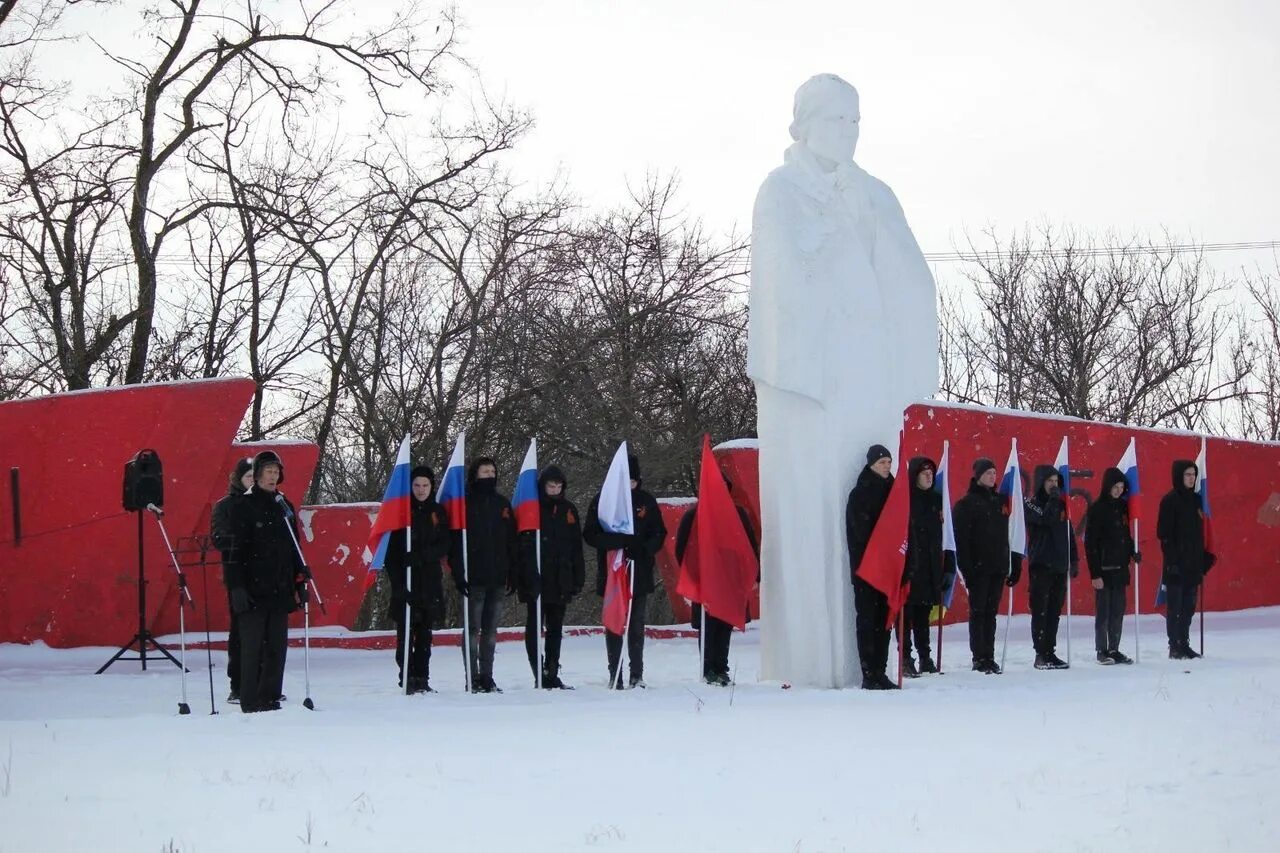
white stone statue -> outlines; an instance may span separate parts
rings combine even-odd
[[[858,672],[851,579],[844,520],[846,501],[870,445],[880,443],[896,451],[905,406],[937,392],[937,329],[935,283],[893,191],[851,161],[859,135],[859,97],[854,87],[835,75],[825,74],[808,79],[796,92],[790,134],[795,142],[760,187],[753,210],[748,365],[757,392],[762,538],[762,678],[818,687],[842,687]]]

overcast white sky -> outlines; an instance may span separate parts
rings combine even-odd
[[[1055,3],[988,0],[918,0],[908,3],[808,0],[457,0],[466,27],[463,49],[490,89],[531,110],[538,125],[510,161],[515,172],[533,184],[563,172],[588,203],[613,204],[649,172],[680,172],[687,206],[715,228],[748,230],[755,189],[785,150],[793,91],[813,73],[835,72],[857,85],[863,97],[859,164],[893,186],[925,251],[951,251],[990,224],[1003,231],[1042,221],[1074,224],[1094,232],[1155,233],[1165,226],[1181,239],[1209,242],[1280,240],[1280,2],[1265,0],[1082,0]],[[83,24],[111,43],[138,34],[136,15],[116,7],[99,18],[84,10]],[[82,43],[64,70],[73,83],[101,87],[101,74],[119,73]],[[1218,267],[1275,263],[1270,251],[1215,256]],[[397,6],[401,0],[358,0],[356,15],[375,17]],[[348,109],[334,115],[357,127],[359,118]]]
[[[857,85],[862,96],[863,126],[857,161],[893,186],[925,251],[946,251],[963,244],[964,234],[990,224],[1005,229],[1046,219],[1096,230],[1151,231],[1167,226],[1180,236],[1211,242],[1280,239],[1280,3],[1263,0],[1080,0],[1054,3],[975,0],[897,3],[812,0],[461,0],[459,8],[468,26],[465,49],[490,86],[533,110],[538,126],[517,157],[519,170],[533,178],[566,168],[575,187],[592,199],[612,201],[647,170],[679,170],[689,205],[715,225],[748,228],[754,192],[765,174],[781,161],[794,89],[812,73],[835,72]],[[1270,262],[1269,252],[1239,258]]]

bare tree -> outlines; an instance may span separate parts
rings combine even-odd
[[[1242,314],[1234,358],[1253,366],[1247,382],[1242,382],[1236,415],[1238,422],[1232,424],[1244,437],[1264,441],[1280,441],[1280,260],[1272,273],[1259,271],[1245,277],[1245,288],[1254,301]]]
[[[425,20],[413,5],[380,28],[358,36],[334,31],[341,1],[301,2],[297,14],[277,21],[266,15],[266,3],[218,4],[206,11],[203,0],[166,0],[149,10],[148,21],[159,29],[160,52],[152,58],[137,60],[103,50],[136,80],[136,134],[131,135],[133,166],[127,220],[131,253],[135,268],[135,315],[125,381],[138,382],[145,379],[157,298],[157,262],[166,238],[213,207],[235,207],[235,199],[194,198],[178,189],[158,193],[167,173],[181,163],[183,153],[217,135],[218,109],[210,107],[220,86],[245,74],[258,80],[271,99],[271,110],[262,105],[262,118],[274,119],[286,134],[297,113],[306,111],[322,93],[331,92],[341,71],[352,72],[386,116],[388,92],[411,85],[424,97],[437,90],[439,67],[453,56],[454,24],[448,14],[439,19],[431,37],[424,40]],[[309,50],[319,61],[300,67],[296,49]]]
[[[1207,269],[1201,256],[1132,240],[1119,247],[1102,247],[1072,232],[1045,228],[1037,235],[1016,236],[1004,245],[991,234],[994,250],[972,253],[977,316],[967,313],[954,298],[943,299],[942,377],[944,394],[964,401],[1119,422],[1192,428],[1204,424],[1208,408],[1234,398],[1245,367],[1233,359],[1224,364],[1219,358],[1229,325],[1222,301],[1224,285]]]

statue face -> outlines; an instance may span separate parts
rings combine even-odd
[[[859,136],[859,118],[856,114],[850,115],[842,111],[817,116],[804,124],[803,131],[803,142],[808,149],[821,159],[830,163],[834,166],[852,161]]]

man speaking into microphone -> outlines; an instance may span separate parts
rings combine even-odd
[[[265,450],[254,457],[252,467],[253,485],[244,495],[235,499],[231,509],[231,551],[223,572],[240,637],[240,680],[241,710],[247,713],[279,709],[287,647],[288,614],[308,600],[307,571],[294,544],[297,535],[295,507],[277,489],[284,481],[284,466],[276,453]]]

